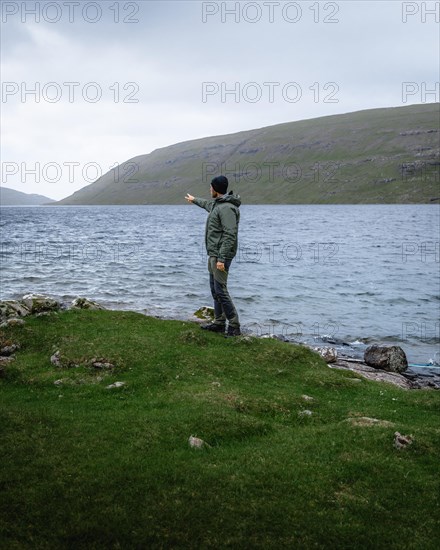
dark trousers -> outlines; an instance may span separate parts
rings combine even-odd
[[[208,267],[211,293],[214,300],[214,308],[215,318],[214,323],[224,325],[227,319],[229,323],[229,326],[237,328],[240,326],[239,318],[237,312],[227,289],[227,281],[229,269],[231,264],[231,260],[225,260],[225,271],[218,270],[216,266],[217,258],[210,256],[208,260]]]

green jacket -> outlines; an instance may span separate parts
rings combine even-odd
[[[206,209],[209,213],[206,223],[205,236],[205,242],[208,255],[217,257],[218,261],[232,260],[236,254],[237,250],[238,234],[238,227],[240,216],[239,207],[241,203],[241,199],[239,195],[234,195],[231,190],[228,194],[218,198],[208,200],[200,198],[194,198],[193,203],[200,207]]]

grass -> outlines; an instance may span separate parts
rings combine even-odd
[[[354,548],[437,548],[439,527],[440,392],[407,390],[359,379],[352,373],[329,369],[320,357],[307,349],[269,339],[225,339],[217,334],[204,333],[193,323],[159,320],[131,312],[71,310],[27,319],[25,325],[4,329],[1,338],[21,344],[15,361],[6,366],[1,379],[0,428],[1,454],[0,545],[1,549],[70,548]],[[393,422],[393,427],[353,427],[345,419],[365,415]],[[395,430],[414,436],[414,444],[400,451],[392,447]],[[189,448],[188,436],[197,435],[211,445],[201,451]],[[91,366],[93,358],[113,363],[114,369],[97,369]],[[52,365],[49,357],[58,349],[63,367]],[[123,388],[107,389],[115,381],[125,381]],[[304,408],[313,411],[312,416],[300,416]]]

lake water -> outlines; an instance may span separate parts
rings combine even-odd
[[[440,222],[438,205],[242,205],[238,254],[230,269],[229,287],[244,328],[256,333],[280,334],[298,341],[309,342],[337,341],[342,349],[356,356],[371,342],[401,345],[412,363],[439,363],[440,263],[439,239]],[[176,206],[1,207],[1,299],[16,299],[29,292],[43,293],[67,301],[79,296],[89,297],[111,308],[134,310],[157,316],[186,319],[201,305],[211,305],[204,242],[205,211],[193,205]]]

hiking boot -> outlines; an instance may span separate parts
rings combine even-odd
[[[234,327],[228,326],[228,329],[226,335],[225,333],[225,337],[231,337],[240,336],[241,334],[240,327]]]
[[[205,325],[201,325],[201,329],[213,332],[217,332],[224,333],[225,331],[225,325],[221,324],[212,323]]]

